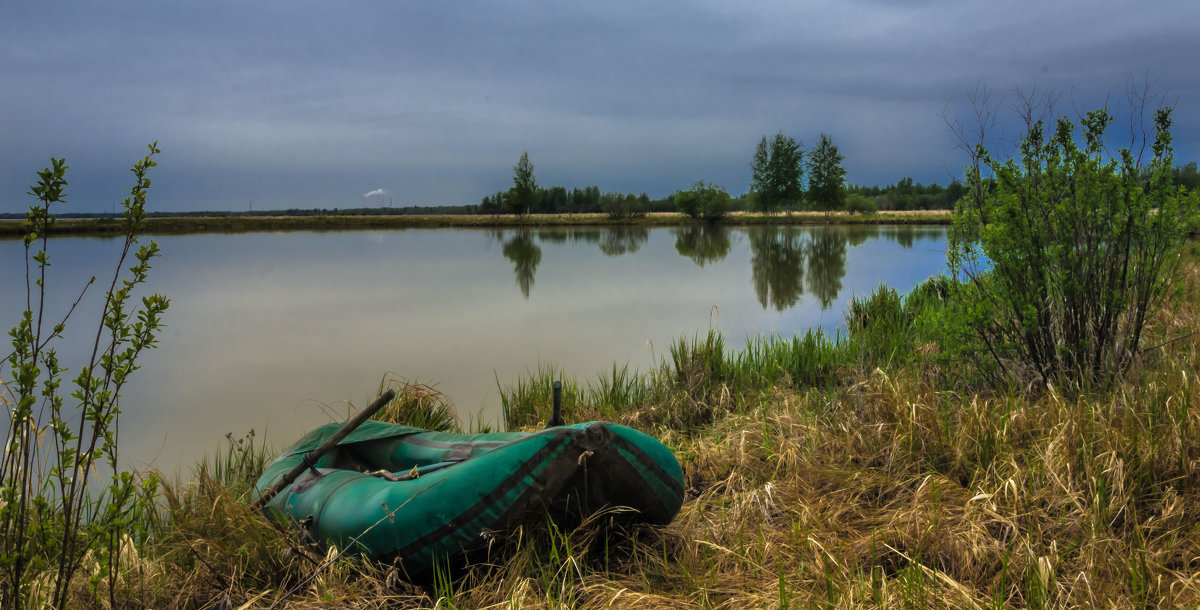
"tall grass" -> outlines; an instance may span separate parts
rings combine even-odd
[[[375,395],[381,395],[388,389],[394,390],[396,396],[372,416],[372,419],[430,430],[454,432],[461,432],[462,424],[449,397],[432,387],[423,383],[389,375],[382,380]]]
[[[1026,387],[984,385],[967,373],[964,354],[940,341],[943,287],[937,279],[901,297],[884,287],[852,305],[847,334],[760,338],[734,351],[715,333],[678,340],[657,367],[643,374],[618,365],[582,383],[547,365],[501,389],[507,425],[514,429],[542,427],[550,411],[552,380],[563,379],[567,421],[605,419],[638,426],[670,445],[685,467],[687,497],[680,515],[668,527],[613,530],[603,514],[569,532],[554,525],[497,537],[490,557],[461,573],[446,572],[427,589],[408,586],[390,566],[345,559],[308,582],[322,558],[254,513],[215,474],[190,484],[168,487],[168,516],[160,537],[138,560],[143,576],[133,586],[147,605],[197,607],[206,605],[388,607],[652,608],[709,607],[825,608],[1195,607],[1200,597],[1200,407],[1200,338],[1182,331],[1200,324],[1200,278],[1194,271],[1168,314],[1156,319],[1152,330],[1164,345],[1145,353],[1140,367],[1113,391],[1066,397],[1054,389],[1031,394]],[[230,446],[213,470],[256,461]],[[304,582],[289,598],[280,592]]]
[[[699,431],[731,413],[744,411],[777,390],[832,389],[875,367],[891,368],[929,355],[921,349],[926,327],[937,323],[922,320],[944,314],[939,302],[945,278],[938,278],[920,286],[903,299],[893,289],[882,286],[870,296],[853,300],[847,318],[848,334],[827,335],[817,329],[791,337],[772,336],[750,338],[742,350],[730,350],[719,331],[674,340],[658,367],[642,375],[617,365],[591,383],[582,383],[547,365],[507,386],[499,384],[504,422],[509,429],[527,429],[545,423],[550,411],[550,388],[553,381],[564,377],[564,408],[577,421],[604,419],[684,433]]]
[[[578,418],[581,414],[594,412],[591,408],[585,411],[580,409],[585,390],[572,378],[566,375],[561,369],[542,364],[537,370],[524,377],[518,379],[514,384],[502,386],[497,378],[497,385],[500,391],[502,417],[508,429],[514,430],[544,426],[551,416],[553,407],[551,390],[554,380],[562,380],[562,411],[576,421],[585,421]]]

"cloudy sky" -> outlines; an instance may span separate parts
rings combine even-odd
[[[1127,82],[1150,80],[1176,109],[1175,136],[1179,161],[1200,159],[1200,3],[1194,0],[985,2],[954,0],[841,0],[790,2],[305,2],[62,2],[43,0],[0,5],[0,212],[19,212],[29,204],[25,192],[52,155],[68,159],[72,209],[108,212],[130,186],[128,168],[155,139],[162,149],[150,196],[152,209],[172,211],[465,204],[511,185],[512,165],[528,150],[541,185],[587,186],[662,196],[702,178],[741,194],[749,183],[749,161],[759,137],[781,131],[808,145],[824,131],[840,146],[850,182],[885,185],[905,176],[943,184],[959,174],[964,157],[955,149],[942,114],[967,116],[966,94],[982,82],[1011,102],[1013,89],[1059,92],[1060,113],[1104,105],[1124,114]],[[1117,145],[1129,141],[1129,128],[1121,125],[1110,134]],[[1015,135],[1011,123],[995,132]]]

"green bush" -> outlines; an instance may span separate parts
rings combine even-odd
[[[980,144],[966,173],[967,194],[957,205],[948,258],[952,271],[966,278],[977,290],[977,298],[960,300],[960,315],[969,320],[1001,372],[1022,381],[1078,387],[1111,381],[1138,357],[1143,326],[1160,305],[1178,276],[1180,252],[1188,225],[1197,208],[1197,197],[1172,184],[1173,157],[1170,108],[1155,112],[1153,156],[1148,165],[1140,165],[1127,147],[1112,158],[1106,152],[1105,132],[1114,119],[1106,110],[1091,111],[1083,118],[1078,142],[1074,123],[1060,117],[1053,133],[1048,135],[1041,121],[1029,121],[1016,158],[997,160]]]
[[[90,592],[112,608],[125,584],[120,561],[148,539],[157,506],[154,500],[159,481],[153,474],[140,479],[117,468],[121,392],[144,350],[154,348],[169,299],[156,293],[142,298],[140,305],[133,302],[134,291],[147,280],[151,260],[160,253],[155,242],[134,249],[145,220],[146,195],[151,182],[147,176],[158,148],[152,143],[149,153],[132,167],[136,182],[122,205],[124,238],[103,302],[89,358],[72,381],[74,388],[67,397],[61,387],[67,367],[59,360],[56,347],[80,298],[72,304],[47,303],[47,269],[51,264],[48,234],[56,219],[52,207],[66,202],[66,160],[51,158],[51,167],[38,172],[39,182],[28,192],[38,200],[28,210],[25,237],[26,279],[27,308],[10,334],[13,351],[6,360],[13,378],[4,382],[0,403],[10,404],[10,419],[0,465],[0,607],[66,607],[79,592],[75,576],[85,571]],[[67,313],[56,322],[48,316],[65,309]],[[131,257],[136,263],[124,269]],[[107,485],[97,489],[93,482]]]
[[[646,215],[646,202],[643,198],[633,194],[624,194],[617,192],[606,192],[599,197],[599,207],[610,219],[617,220],[642,217]]]
[[[876,205],[873,199],[858,193],[847,194],[846,203],[846,209],[851,214],[875,214],[878,210]]]
[[[719,220],[729,212],[731,205],[731,198],[727,191],[721,186],[699,180],[688,190],[677,191],[673,196],[677,209],[682,213],[692,218],[713,221]]]

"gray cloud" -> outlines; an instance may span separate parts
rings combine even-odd
[[[829,132],[842,149],[850,181],[888,184],[904,176],[944,183],[958,173],[961,162],[939,113],[962,108],[965,93],[982,80],[1003,96],[1015,87],[1064,91],[1062,110],[1123,102],[1127,77],[1163,76],[1158,85],[1176,105],[1177,155],[1183,160],[1200,158],[1200,70],[1192,59],[1200,54],[1200,5],[1191,1],[1010,3],[828,1],[803,3],[767,2],[747,7],[718,2],[608,3],[581,6],[554,2],[437,4],[365,2],[348,6],[305,1],[267,6],[225,2],[179,5],[155,3],[10,3],[0,10],[0,140],[0,211],[21,211],[33,174],[53,156],[68,157],[73,206],[105,210],[129,188],[127,168],[156,139],[163,151],[150,200],[160,209],[243,209],[252,199],[256,208],[361,206],[361,184],[390,184],[395,205],[472,203],[510,183],[511,165],[528,149],[540,182],[665,195],[702,177],[740,193],[749,181],[748,160],[759,137],[781,130],[808,143]]]

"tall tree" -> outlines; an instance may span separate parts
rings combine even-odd
[[[828,134],[822,133],[815,149],[811,152],[808,163],[809,183],[808,197],[815,209],[827,212],[842,209],[845,204],[845,171],[841,164],[844,159]]]
[[[765,211],[769,211],[769,202],[763,201],[763,193],[768,189],[769,175],[769,147],[767,137],[764,135],[758,144],[751,164],[752,174],[752,180],[750,186],[750,192],[755,194],[755,202],[759,208]]]
[[[510,188],[507,203],[515,215],[528,215],[537,203],[540,193],[534,174],[534,165],[530,162],[527,151],[523,152],[518,162],[513,168],[514,173],[513,178],[514,186]]]
[[[751,165],[752,173],[751,191],[754,195],[757,207],[764,212],[771,212],[781,205],[790,210],[803,197],[803,151],[800,144],[790,137],[779,132],[769,143],[765,135],[759,142]]]

